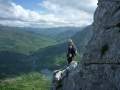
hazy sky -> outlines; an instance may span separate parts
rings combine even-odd
[[[91,24],[93,21],[93,15],[95,10],[97,6],[97,0],[0,0],[0,24],[14,26],[23,26],[46,27],[63,26],[83,26]]]

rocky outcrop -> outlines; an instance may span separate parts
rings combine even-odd
[[[94,16],[94,20],[93,27],[94,33],[92,38],[89,42],[87,46],[84,54],[80,64],[72,71],[68,74],[68,76],[62,79],[61,82],[61,88],[55,90],[120,90],[120,0],[99,0],[98,3],[98,8],[97,8]]]
[[[87,48],[82,61],[84,62],[82,63],[99,63],[97,62],[102,63],[118,63],[120,62],[119,58],[120,60],[120,0],[99,0],[98,7],[95,13],[93,27],[94,25],[94,34],[91,40],[87,46]]]
[[[62,90],[62,87],[64,82],[63,82],[65,78],[67,78],[76,68],[78,64],[76,61],[72,61],[71,64],[66,67],[66,68],[62,70],[58,70],[54,71],[53,76],[52,89],[53,90]]]

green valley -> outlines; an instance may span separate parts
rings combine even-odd
[[[13,78],[7,78],[3,80],[0,80],[0,90],[49,90],[51,85],[50,82],[50,80],[45,77],[46,76],[39,74],[41,73],[33,72],[32,73],[20,75],[21,76],[17,76]]]
[[[18,27],[14,27],[0,26],[0,88],[13,88],[16,90],[33,90],[34,87],[35,89],[36,90],[45,90],[49,90],[50,83],[50,79],[47,77],[51,77],[52,71],[56,69],[65,68],[67,63],[66,58],[67,42],[68,38],[72,38],[76,45],[78,50],[78,54],[76,58],[76,60],[80,60],[81,57],[84,52],[86,44],[87,44],[90,39],[92,35],[92,26],[84,27],[86,28],[74,27],[67,27],[47,28],[30,28]]]
[[[30,54],[41,48],[44,48],[50,45],[52,45],[56,44],[56,41],[49,37],[44,36],[46,35],[40,34],[36,34],[35,32],[29,31],[29,28],[28,29],[28,30],[27,30],[23,28],[8,27],[0,26],[0,51],[9,51],[21,53],[29,55]]]

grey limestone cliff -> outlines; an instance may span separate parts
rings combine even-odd
[[[71,70],[69,74],[68,72],[68,76],[62,79],[61,80],[60,84],[61,84],[59,88],[56,88],[56,90],[120,90],[120,0],[98,0],[98,6],[95,12],[94,17],[93,29],[94,33],[91,40],[89,42],[87,46],[84,54],[82,60],[81,60],[79,65],[72,71]]]

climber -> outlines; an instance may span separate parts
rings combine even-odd
[[[77,50],[75,45],[72,40],[73,39],[69,39],[68,41],[68,45],[67,58],[68,64],[69,64],[74,60],[77,53]]]

